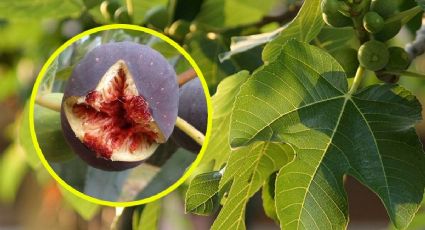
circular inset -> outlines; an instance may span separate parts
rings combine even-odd
[[[200,69],[186,51],[176,43],[162,34],[146,28],[132,25],[116,24],[91,29],[72,38],[55,51],[45,64],[37,77],[30,100],[30,130],[34,145],[43,164],[51,175],[64,187],[76,195],[92,202],[110,206],[131,206],[150,202],[166,195],[183,183],[199,163],[204,152],[210,135],[212,110],[208,89]],[[172,132],[184,137],[187,142],[191,141],[189,135],[193,138],[192,149],[186,150],[187,147],[173,142]],[[187,101],[192,96],[195,102],[202,102],[195,105]],[[183,98],[181,104],[178,98]]]

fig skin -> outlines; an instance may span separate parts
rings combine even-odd
[[[129,71],[132,76],[139,95],[142,96],[149,105],[149,110],[153,118],[164,136],[165,140],[169,138],[174,128],[178,110],[178,93],[179,89],[174,69],[160,53],[147,46],[131,42],[117,42],[115,43],[109,43],[98,46],[88,53],[75,67],[65,87],[62,105],[61,119],[63,132],[69,144],[78,155],[89,164],[97,168],[114,171],[127,169],[139,165],[142,161],[129,162],[125,161],[110,161],[112,160],[97,157],[95,152],[86,147],[75,135],[68,121],[64,112],[64,101],[71,96],[85,96],[90,92],[96,88],[99,82],[110,67],[120,60],[124,61]]]
[[[178,115],[183,119],[193,126],[199,131],[205,134],[207,126],[207,115],[208,117],[205,95],[202,85],[198,77],[184,84],[180,89],[179,94],[179,110]],[[174,142],[178,145],[192,152],[198,154],[202,146],[195,142],[194,140],[177,128],[176,128],[173,133],[171,137]]]

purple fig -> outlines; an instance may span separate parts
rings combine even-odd
[[[207,125],[207,115],[208,117],[205,95],[202,85],[199,78],[195,78],[182,86],[179,91],[179,106],[178,115],[201,132],[205,134]],[[172,135],[172,139],[180,146],[186,149],[195,153],[199,153],[201,146],[183,132],[176,128]]]
[[[65,138],[75,153],[90,165],[99,169],[116,171],[135,167],[151,156],[159,144],[167,141],[173,130],[177,116],[178,106],[178,86],[174,69],[160,53],[147,46],[131,42],[118,42],[100,45],[87,54],[74,68],[65,88],[61,111],[61,122]]]

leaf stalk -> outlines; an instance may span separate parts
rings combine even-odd
[[[365,69],[364,67],[360,66],[359,66],[357,70],[356,74],[354,78],[354,80],[349,92],[350,95],[354,94],[358,89],[361,84],[361,83],[363,80]]]

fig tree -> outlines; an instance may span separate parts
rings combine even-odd
[[[205,96],[203,88],[199,79],[196,78],[184,84],[180,89],[179,94],[179,106],[178,115],[201,132],[205,134],[207,125],[207,109]],[[202,147],[187,135],[178,129],[175,129],[172,135],[172,139],[180,146],[192,152],[198,153]]]
[[[75,153],[92,166],[104,170],[122,170],[137,166],[139,164],[153,153],[160,143],[166,142],[173,130],[177,116],[178,106],[178,86],[174,69],[160,53],[147,46],[131,42],[118,42],[100,45],[87,54],[75,67],[65,87],[61,110],[61,120],[63,133],[68,143]]]

